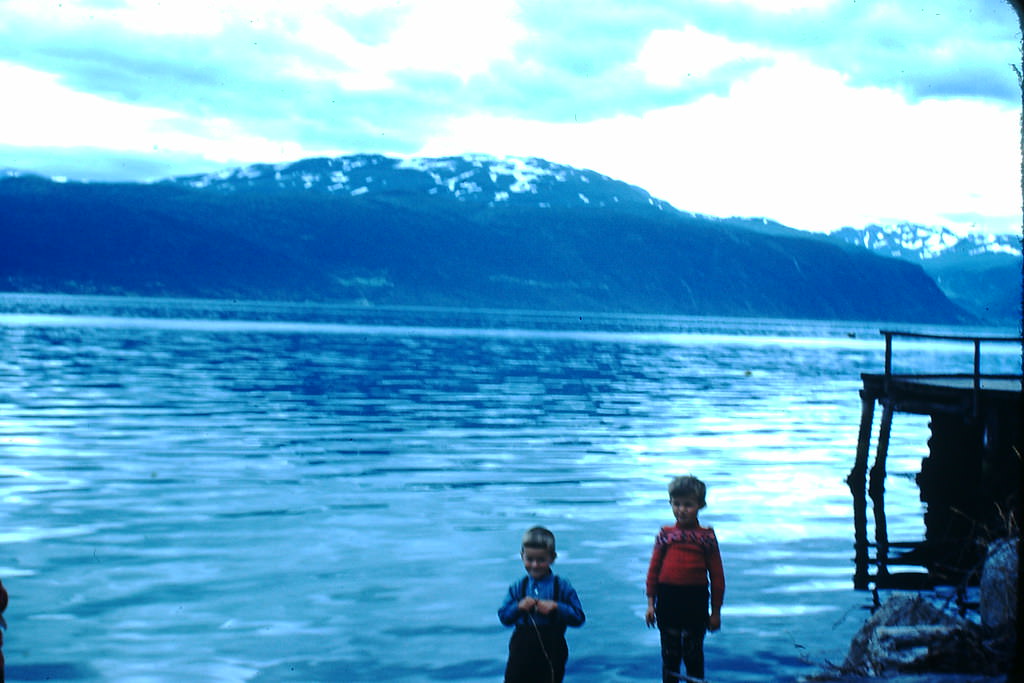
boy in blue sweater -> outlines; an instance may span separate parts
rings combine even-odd
[[[554,574],[550,568],[556,557],[554,534],[544,527],[533,527],[525,533],[522,540],[521,555],[527,575],[510,586],[504,602],[497,612],[502,625],[515,626],[509,645],[509,655],[505,672],[504,683],[562,683],[568,656],[568,647],[564,636],[567,626],[579,627],[585,622],[585,615],[576,592],[569,581]]]

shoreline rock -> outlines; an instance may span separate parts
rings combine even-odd
[[[925,673],[929,672],[994,674],[999,672],[988,669],[981,626],[961,617],[950,614],[937,607],[920,594],[894,594],[869,618],[854,637],[846,659],[841,667],[841,671],[871,676],[880,676],[897,673]]]
[[[1017,636],[1016,624],[1018,565],[1018,539],[1009,537],[989,544],[980,584],[980,603],[977,621],[965,618],[919,593],[893,593],[867,620],[852,640],[847,656],[842,665],[805,680],[841,683],[867,683],[873,681],[886,681],[893,683],[1000,683],[1007,681],[1016,656]]]

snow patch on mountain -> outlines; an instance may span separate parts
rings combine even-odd
[[[593,172],[556,164],[535,158],[472,155],[440,158],[392,158],[379,155],[355,155],[346,157],[308,159],[289,164],[260,164],[199,175],[173,178],[166,181],[197,189],[230,192],[258,189],[264,191],[300,191],[338,193],[350,196],[371,195],[380,193],[446,195],[460,202],[477,202],[493,206],[506,204],[529,205],[543,208],[562,207],[641,205],[659,210],[672,210],[670,205],[652,197],[644,190]]]
[[[947,256],[973,256],[985,254],[1005,254],[1021,257],[1022,253],[1021,238],[1012,235],[972,234],[960,235],[943,226],[927,226],[911,223],[902,223],[888,226],[872,225],[859,229],[845,227],[830,234],[832,238],[850,244],[854,244],[883,255],[909,260],[926,261]]]

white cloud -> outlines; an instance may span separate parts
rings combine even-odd
[[[750,44],[734,42],[724,37],[705,32],[689,24],[681,30],[656,30],[652,32],[641,49],[634,66],[640,70],[649,83],[664,86],[680,86],[688,77],[704,77],[724,65],[740,60],[763,58],[774,54],[769,51]]]
[[[388,89],[394,85],[393,75],[407,70],[451,74],[464,81],[476,75],[486,73],[496,61],[511,59],[514,46],[526,36],[526,30],[516,21],[517,5],[511,0],[493,0],[486,2],[471,0],[420,0],[401,4],[401,11],[392,10],[387,13],[392,26],[385,41],[371,45],[360,42],[340,23],[328,21],[318,13],[301,14],[292,19],[297,26],[292,38],[304,47],[330,57],[333,63],[326,66],[293,59],[287,68],[288,73],[304,78],[333,81],[343,88],[362,91]]]
[[[34,0],[6,0],[3,11],[10,16],[18,15],[61,26],[87,29],[116,26],[131,32],[146,35],[189,35],[212,36],[221,32],[226,23],[234,19],[234,7],[238,4],[223,0],[175,0],[171,2],[155,2],[151,0],[127,0],[120,6],[83,0],[63,0],[59,2]]]
[[[582,124],[553,124],[484,116],[467,117],[451,122],[447,132],[429,141],[420,153],[435,156],[473,151],[504,155],[535,156],[594,170],[640,186],[684,210],[720,216],[765,216],[799,229],[824,230],[879,221],[913,221],[935,224],[954,224],[954,215],[1019,216],[1020,150],[1006,142],[1019,136],[1019,112],[983,102],[934,100],[911,104],[895,93],[875,88],[849,88],[841,75],[794,60],[784,60],[735,85],[728,97],[709,96],[690,104]]]
[[[391,69],[415,69],[451,73],[465,80],[474,75],[486,73],[494,61],[511,58],[514,45],[526,36],[526,31],[516,20],[517,6],[513,0],[446,0],[417,3],[390,37],[387,45],[382,48]]]
[[[292,64],[292,73],[307,75],[314,73],[329,78],[359,89],[379,89],[391,86],[390,74],[405,70],[451,73],[464,80],[487,71],[494,61],[511,58],[513,47],[527,35],[517,19],[518,7],[515,0],[369,0],[341,5],[330,0],[293,0],[285,4],[277,0],[176,0],[164,2],[153,0],[125,0],[121,5],[83,0],[44,1],[38,0],[5,0],[4,13],[77,31],[118,30],[132,35],[218,37],[230,29],[251,30],[257,43],[262,34],[285,37],[299,48],[332,57],[335,65]],[[365,17],[377,14],[381,24],[389,27],[387,40],[373,44],[361,43],[344,25],[346,17]]]
[[[805,10],[824,10],[835,4],[837,0],[705,0],[713,4],[719,4],[728,5],[733,4],[746,6],[765,13],[787,13]]]
[[[42,147],[85,147],[124,152],[151,152],[158,151],[190,154],[219,163],[291,160],[314,153],[293,142],[271,140],[248,134],[231,121],[223,117],[189,118],[170,110],[111,101],[93,94],[78,92],[61,85],[56,76],[15,65],[0,62],[0,92],[17,93],[0,110],[0,144],[23,148]]]
[[[329,81],[335,82],[344,90],[360,91],[385,90],[394,85],[390,75],[393,66],[386,63],[379,50],[358,41],[343,27],[333,23],[323,21],[316,17],[302,17],[292,37],[293,41],[331,57],[331,62],[324,63],[305,60],[295,56],[288,56],[283,72],[304,80]]]
[[[86,156],[148,155],[158,166],[164,152],[228,165],[291,160],[339,151],[299,146],[290,135],[315,137],[350,151],[388,153],[399,137],[403,151],[420,138],[424,155],[481,153],[540,157],[595,170],[638,185],[686,210],[722,215],[766,216],[800,228],[823,229],[875,221],[908,220],[951,225],[970,216],[982,229],[1020,226],[1019,102],[998,103],[999,89],[937,83],[935,92],[963,92],[972,99],[905,99],[896,88],[855,87],[840,74],[796,57],[822,58],[819,43],[782,34],[793,26],[788,20],[763,21],[764,37],[794,53],[771,50],[753,38],[729,38],[737,16],[756,18],[757,12],[817,12],[838,4],[827,0],[706,0],[699,29],[691,9],[672,17],[630,1],[572,20],[573,7],[528,26],[535,14],[516,0],[368,0],[348,4],[329,0],[92,0],[1,0],[0,25],[12,64],[0,63],[0,87],[9,94],[0,113],[0,143],[45,160],[53,147],[78,148]],[[906,80],[895,80],[890,68],[879,83],[901,83],[920,98],[926,78],[956,75],[941,66],[964,50],[950,36],[952,0],[937,24],[914,8],[887,2],[842,7],[843,20],[886,27],[891,33],[912,21],[921,29],[907,59],[928,64]],[[647,39],[629,64],[609,58],[606,70],[580,75],[580,64],[610,43],[599,40],[619,23],[635,28],[648,20]],[[971,64],[992,63],[1009,40],[993,21],[973,23],[962,11],[963,36],[955,39],[989,49]],[[900,48],[859,52],[852,43],[829,46],[827,56],[853,51],[841,65],[863,83],[883,72],[871,69],[879,53],[890,61]],[[586,116],[617,110],[622,114],[578,124],[542,122],[539,107],[560,116],[578,101]],[[596,42],[557,43],[562,26],[569,21]],[[682,103],[704,91],[721,94],[644,112],[641,103],[673,97]],[[396,88],[426,74],[430,93]],[[476,102],[476,114],[439,123],[448,111],[464,111]],[[830,11],[812,16],[826,31],[836,31]],[[84,91],[96,82],[128,103]],[[476,76],[514,72],[514,84]],[[730,84],[719,80],[761,65],[755,72]],[[281,140],[262,137],[268,129],[287,131]],[[622,92],[622,75],[630,75],[630,94]],[[935,45],[934,53],[923,57],[921,45]],[[24,57],[35,69],[13,66]],[[55,159],[52,173],[66,173]],[[591,100],[604,109],[585,110]],[[426,133],[416,127],[444,126]]]

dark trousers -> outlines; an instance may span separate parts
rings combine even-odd
[[[3,645],[3,636],[2,629],[6,627],[6,623],[3,618],[2,614],[8,605],[8,595],[1,581],[0,584],[0,683],[4,683],[4,661],[2,649]]]
[[[680,681],[680,666],[684,664],[686,676],[697,679],[703,679],[705,673],[703,643],[707,628],[709,595],[706,586],[678,586],[659,584],[655,610],[660,633],[663,676],[663,683]]]
[[[568,657],[568,649],[564,634],[564,628],[551,625],[520,625],[515,628],[509,643],[509,654],[504,679],[505,683],[562,683],[564,676],[565,668]]]

